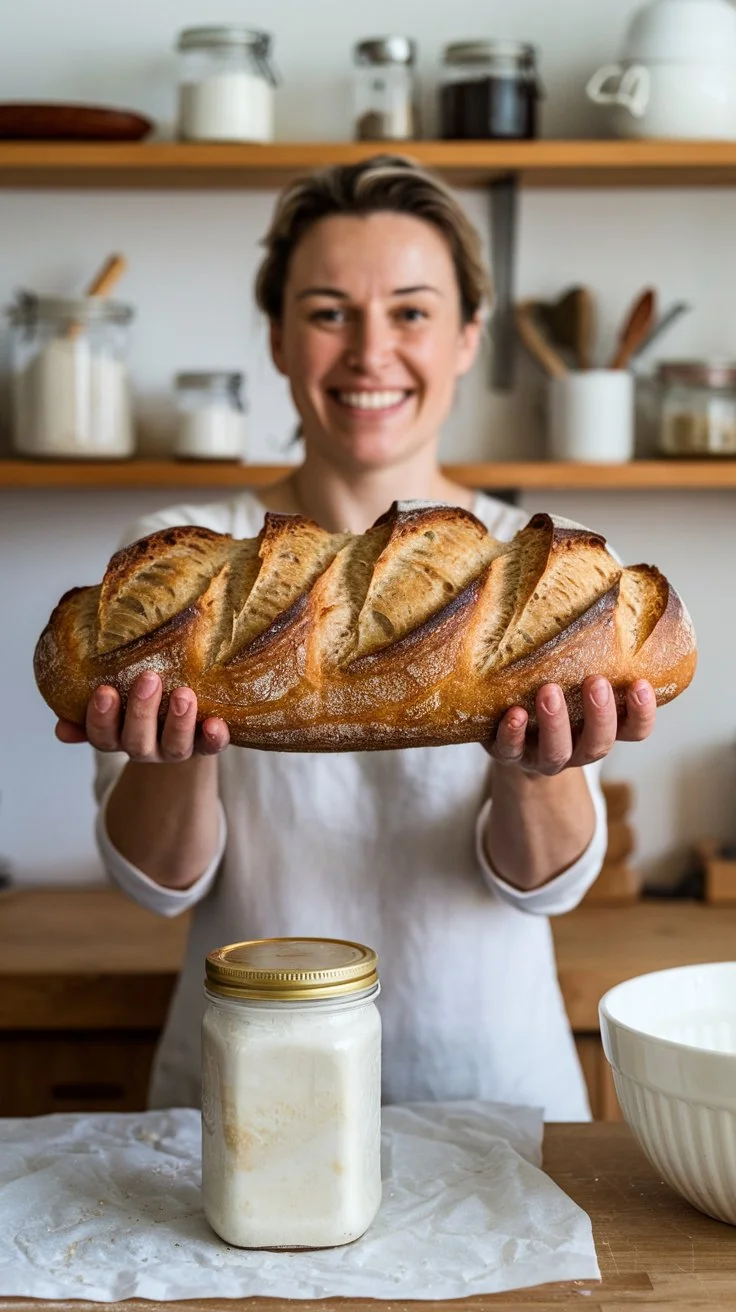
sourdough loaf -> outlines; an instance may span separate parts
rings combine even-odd
[[[621,708],[626,687],[638,676],[652,681],[659,705],[669,701],[689,685],[696,663],[695,636],[687,612],[667,580],[651,565],[622,568],[607,549],[604,537],[539,513],[509,542],[497,541],[472,513],[442,503],[398,502],[363,535],[327,532],[305,517],[268,513],[258,538],[238,540],[200,527],[185,526],[158,531],[113,555],[101,585],[71,590],[61,599],[37,645],[34,664],[39,690],[57,715],[83,725],[89,696],[102,682],[117,687],[124,701],[133,681],[143,670],[156,670],[164,683],[163,715],[170,691],[185,684],[198,695],[198,720],[220,715],[228,724],[232,743],[270,749],[334,751],[408,747],[483,740],[493,735],[505,710],[518,703],[534,716],[534,693],[547,681],[562,685],[573,722],[581,723],[581,684],[592,673],[609,678]]]

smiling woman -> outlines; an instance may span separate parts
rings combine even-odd
[[[507,711],[492,742],[388,751],[312,753],[230,748],[226,720],[211,717],[198,726],[196,697],[190,687],[172,691],[161,727],[162,679],[150,668],[132,684],[124,713],[114,688],[98,687],[88,706],[85,733],[63,721],[56,731],[68,743],[86,737],[97,749],[98,843],[109,874],[130,896],[167,916],[196,907],[184,966],[154,1071],[152,1106],[198,1104],[200,1097],[199,1027],[203,957],[216,946],[247,938],[310,936],[370,943],[381,959],[384,1100],[475,1098],[544,1106],[548,1120],[587,1117],[585,1090],[559,991],[547,916],[573,907],[597,876],[607,844],[598,765],[617,737],[643,740],[652,730],[655,706],[651,686],[639,679],[628,689],[621,719],[608,680],[591,676],[582,687],[583,728],[573,732],[562,691],[549,683],[535,693],[536,733],[521,706]],[[350,560],[348,600],[360,608],[387,560],[361,551],[361,535],[396,501],[450,502],[474,532],[508,541],[526,521],[521,512],[448,481],[438,463],[438,443],[459,380],[475,361],[489,290],[478,235],[445,185],[403,158],[379,156],[350,167],[336,167],[295,181],[278,201],[255,291],[268,321],[274,365],[288,380],[304,438],[305,458],[289,477],[258,496],[247,491],[210,505],[172,507],[131,526],[127,541],[173,525],[194,524],[239,538],[257,538],[267,510],[299,515],[295,532],[349,534],[336,561]],[[397,606],[406,588],[429,591],[442,573],[426,550],[414,552],[399,515],[388,555],[405,563],[390,575]],[[288,603],[273,568],[268,595],[258,594],[257,579],[269,546],[261,538],[255,573],[231,581],[232,596],[254,595],[265,614],[278,617]],[[279,697],[277,671],[264,673],[268,696]],[[305,567],[293,545],[283,575]],[[535,579],[524,576],[519,589],[537,597]]]
[[[438,442],[458,378],[471,367],[478,348],[483,304],[489,289],[477,234],[448,188],[400,159],[380,156],[369,163],[329,172],[294,185],[283,197],[265,241],[267,255],[257,279],[256,298],[270,321],[272,350],[276,365],[289,379],[302,426],[310,468],[290,482],[294,508],[304,503],[298,492],[319,465],[338,465],[353,478],[383,469],[387,476],[409,461],[421,460],[423,478],[433,481],[433,496],[471,506],[472,496],[444,480],[436,467]],[[384,510],[394,497],[381,495]]]

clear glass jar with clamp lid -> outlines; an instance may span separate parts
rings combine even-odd
[[[318,1248],[344,1245],[360,1237],[373,1221],[381,1200],[380,1137],[381,1072],[380,1065],[381,1024],[376,1002],[379,990],[376,954],[364,945],[339,940],[282,938],[239,943],[215,950],[206,957],[206,1008],[202,1029],[202,1187],[204,1212],[214,1231],[230,1245],[258,1248]]]
[[[265,32],[234,25],[190,28],[181,32],[178,43],[181,59],[178,128],[180,138],[188,140],[231,142],[264,142],[272,140],[274,135],[274,91],[276,76],[271,63],[271,36]]]

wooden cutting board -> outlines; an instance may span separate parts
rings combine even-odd
[[[559,1312],[620,1312],[625,1308],[657,1307],[662,1312],[733,1312],[736,1307],[736,1229],[707,1218],[678,1198],[654,1173],[625,1126],[596,1123],[584,1125],[553,1125],[546,1128],[543,1164],[550,1175],[591,1216],[603,1282],[570,1282],[492,1296],[440,1302],[377,1301],[346,1299],[296,1301],[276,1299],[194,1300],[168,1303],[139,1300],[105,1305],[70,1301],[0,1299],[0,1312],[123,1312],[409,1312],[477,1312],[504,1307]]]

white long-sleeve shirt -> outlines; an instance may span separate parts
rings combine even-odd
[[[209,950],[233,941],[276,936],[324,936],[362,941],[379,952],[383,1030],[383,1101],[483,1099],[543,1107],[547,1120],[589,1119],[586,1092],[558,984],[549,916],[572,910],[599,873],[608,840],[598,766],[585,767],[597,817],[590,846],[573,866],[540,888],[524,893],[501,880],[489,865],[481,839],[490,803],[484,801],[490,759],[479,744],[388,751],[327,754],[283,753],[230,747],[219,757],[220,839],[217,854],[196,883],[182,892],[160,886],[124,859],[111,843],[105,825],[106,799],[128,757],[97,752],[98,846],[110,879],[135,901],[166,917],[194,909],[185,959],[155,1061],[149,1099],[150,1107],[199,1105],[204,959]],[[262,525],[265,507],[249,492],[206,506],[177,506],[137,521],[126,536],[127,541],[175,524],[197,524],[238,537],[255,537]],[[479,493],[474,510],[498,539],[509,539],[527,519],[520,511]]]

